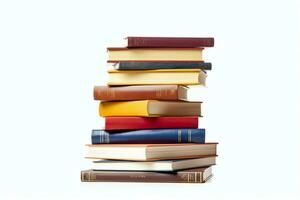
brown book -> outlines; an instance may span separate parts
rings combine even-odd
[[[129,47],[213,47],[214,45],[214,38],[210,37],[127,37],[128,44],[126,45]]]
[[[87,170],[81,171],[81,181],[84,182],[148,182],[171,183],[205,183],[208,179],[212,177],[212,167],[205,167],[203,168],[198,168],[186,170],[178,171],[174,173],[159,172],[135,171],[105,171]]]
[[[186,86],[174,85],[139,85],[135,86],[120,86],[116,87],[102,86],[94,86],[94,99],[97,100],[118,101],[125,100],[187,100],[187,92],[188,88]]]

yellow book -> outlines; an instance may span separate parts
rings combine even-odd
[[[203,48],[108,48],[108,62],[129,61],[202,61],[202,52]]]
[[[150,85],[165,84],[188,85],[205,85],[205,81],[207,76],[201,69],[162,69],[160,70],[109,70],[108,72],[109,76],[108,81],[108,85]]]
[[[99,108],[99,112],[100,116],[104,117],[121,116],[137,116],[146,117],[169,116],[201,116],[201,102],[194,102],[172,101],[168,101],[146,100],[139,101],[127,101],[105,102],[100,102]]]

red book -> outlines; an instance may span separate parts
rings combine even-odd
[[[186,117],[106,117],[105,120],[105,130],[126,130],[145,129],[149,129],[170,128],[198,128],[198,117],[196,116],[188,116]]]
[[[213,47],[214,45],[214,38],[210,37],[159,37],[127,37],[128,42],[127,47],[134,47],[132,48],[141,47],[152,47],[150,48],[156,47],[161,48],[159,47],[166,48],[170,47],[173,48],[177,48],[186,47],[190,48],[201,47]]]

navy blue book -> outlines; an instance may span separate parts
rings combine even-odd
[[[153,144],[176,143],[205,143],[205,129],[148,129],[144,130],[124,131],[114,131],[96,130],[92,130],[92,144]]]
[[[135,70],[164,69],[194,69],[211,70],[212,66],[212,64],[211,63],[201,62],[196,61],[196,62],[191,61],[187,62],[168,62],[170,61],[162,62],[137,62],[139,61],[132,62],[128,61],[130,62],[120,62],[115,64],[114,66],[116,69],[123,70]]]

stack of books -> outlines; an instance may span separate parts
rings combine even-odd
[[[107,86],[94,86],[94,99],[100,101],[99,108],[99,115],[105,118],[105,129],[91,131],[91,144],[86,145],[88,150],[86,158],[93,159],[93,169],[81,171],[81,181],[86,182],[166,182],[199,183],[207,181],[212,175],[212,165],[216,165],[217,143],[209,143],[205,141],[205,129],[198,129],[198,120],[201,115],[201,102],[189,101],[187,93],[190,85],[205,85],[207,70],[211,70],[211,63],[203,62],[202,53],[205,47],[212,47],[214,43],[214,38],[134,37],[127,37],[127,47],[118,47],[108,48],[108,63],[112,63],[112,69],[108,70],[108,81]]]

